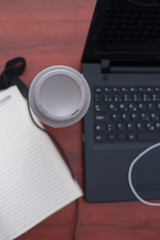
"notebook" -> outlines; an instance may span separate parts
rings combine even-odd
[[[67,167],[54,145],[46,133],[39,130],[32,122],[29,115],[26,101],[21,94],[16,86],[14,86],[0,92],[0,176],[0,235],[5,240],[11,240],[16,238],[33,227],[40,222],[52,214],[81,196],[82,196],[82,192],[78,184],[73,180]],[[41,123],[35,118],[36,122],[39,124]]]
[[[133,159],[143,150],[154,143],[160,141],[160,34],[160,1],[126,0],[98,0],[94,12],[87,39],[82,59],[82,71],[89,84],[92,94],[92,101],[88,112],[84,118],[84,157],[85,179],[85,197],[86,201],[91,202],[123,201],[135,200],[128,184],[128,169]],[[160,198],[160,179],[158,171],[158,160],[153,164],[149,163],[146,166],[142,160],[133,172],[133,180],[134,186],[139,195],[146,199],[153,199]],[[155,156],[159,155],[159,149],[156,149]],[[149,156],[145,158],[149,160]]]

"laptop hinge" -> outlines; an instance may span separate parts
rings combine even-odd
[[[111,61],[111,60],[106,58],[101,60],[101,72],[104,73],[111,73],[116,72],[114,73],[121,72],[156,72],[160,72],[160,62],[149,62],[141,61],[137,62],[131,61]]]
[[[110,60],[108,59],[102,59],[101,62],[101,69],[103,73],[106,73],[110,71]]]

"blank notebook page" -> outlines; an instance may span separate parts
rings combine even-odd
[[[25,100],[20,93],[16,86],[15,86],[3,91],[0,95],[0,235],[6,240],[14,239],[22,234],[58,210],[81,196],[82,192],[78,185],[73,180],[66,165],[48,136],[36,127],[32,122],[29,115],[27,105]]]

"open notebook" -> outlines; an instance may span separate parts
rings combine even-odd
[[[76,182],[74,182],[67,167],[48,135],[37,128],[35,126],[32,122],[29,115],[26,101],[21,94],[16,86],[0,92],[0,234],[4,240],[9,240],[14,239],[22,234],[58,210],[81,196],[82,192],[80,188]]]

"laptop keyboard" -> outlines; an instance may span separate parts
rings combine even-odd
[[[112,42],[113,41],[134,42],[138,41],[145,42],[160,42],[160,12],[155,12],[151,11],[146,12],[138,11],[128,11],[123,12],[123,10],[118,10],[114,9],[116,10],[108,10],[106,16],[104,24],[101,32],[100,39],[103,43],[103,41],[108,41]]]
[[[160,140],[160,87],[108,87],[101,87],[97,86],[94,90],[94,117],[95,141],[100,143],[101,142],[120,142],[151,141],[155,141]]]

